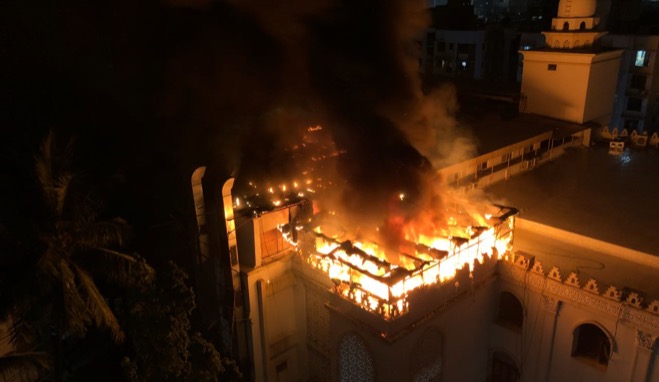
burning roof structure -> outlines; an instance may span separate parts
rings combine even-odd
[[[277,224],[280,233],[295,249],[307,265],[324,273],[334,284],[333,290],[337,295],[386,320],[395,320],[409,311],[408,295],[417,289],[432,285],[440,285],[453,279],[458,271],[466,267],[472,272],[476,263],[483,263],[485,257],[499,259],[512,249],[514,217],[518,211],[514,208],[483,203],[467,208],[455,202],[446,201],[434,211],[426,205],[421,213],[433,219],[418,219],[405,216],[411,206],[416,209],[414,196],[401,193],[392,198],[387,218],[378,226],[369,228],[349,221],[355,215],[343,216],[323,199],[337,187],[338,180],[335,173],[327,174],[332,161],[344,154],[330,145],[319,146],[319,142],[326,142],[322,126],[313,126],[306,129],[301,143],[291,148],[290,152],[297,176],[288,181],[268,182],[248,181],[240,196],[234,199],[233,206],[239,216],[250,217],[296,205],[296,213],[288,214],[288,220]]]
[[[463,227],[452,227],[453,234],[428,238],[421,236],[415,241],[404,241],[397,252],[385,248],[374,242],[344,239],[345,235],[337,236],[334,229],[327,230],[335,234],[327,234],[323,224],[315,219],[310,219],[305,223],[295,222],[281,226],[281,231],[296,247],[298,252],[308,265],[325,273],[334,283],[334,292],[364,309],[378,315],[386,320],[393,320],[409,312],[408,295],[425,286],[445,283],[453,279],[457,271],[467,266],[472,271],[476,262],[483,263],[485,256],[499,259],[510,251],[512,245],[515,209],[496,205],[497,215],[487,215],[483,225]]]

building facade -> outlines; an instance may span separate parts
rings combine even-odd
[[[621,61],[612,115],[609,124],[610,129],[634,131],[651,133],[658,130],[659,124],[659,77],[659,61],[656,56],[659,49],[659,36],[625,35],[612,35],[602,37],[602,45],[617,49],[624,49]]]

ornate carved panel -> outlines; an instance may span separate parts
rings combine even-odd
[[[308,287],[306,290],[306,311],[307,339],[310,344],[326,355],[329,353],[330,345],[330,323],[329,312],[325,306],[325,300],[322,298],[323,292]]]
[[[601,295],[597,295],[594,290],[589,290],[569,286],[560,281],[560,270],[552,268],[555,277],[541,275],[534,272],[525,272],[512,264],[501,262],[499,266],[499,274],[501,278],[514,283],[524,285],[539,293],[548,293],[565,302],[577,303],[613,316],[619,317],[632,325],[647,329],[652,332],[659,332],[659,318],[655,309],[659,312],[659,302],[650,304],[648,309],[643,309],[638,300],[633,303],[624,304],[620,302],[621,292],[612,285]]]
[[[343,382],[371,382],[375,380],[374,377],[375,372],[372,359],[363,341],[355,334],[350,333],[345,335],[340,342],[339,351],[339,380]]]
[[[636,333],[636,343],[639,347],[647,350],[652,351],[655,345],[657,337],[641,331],[637,330]]]
[[[560,307],[561,301],[555,298],[548,296],[541,296],[543,297],[542,301],[543,305],[543,307],[546,311],[551,313],[555,315],[558,313]]]

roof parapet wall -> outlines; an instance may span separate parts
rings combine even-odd
[[[546,294],[552,294],[562,300],[586,305],[596,310],[619,317],[654,333],[659,333],[659,300],[656,299],[645,301],[641,291],[624,290],[613,285],[608,285],[595,279],[581,280],[576,272],[562,271],[557,267],[553,266],[547,271],[545,266],[541,261],[518,254],[513,255],[502,259],[499,263],[498,272],[502,279],[520,284],[525,284],[531,289]]]

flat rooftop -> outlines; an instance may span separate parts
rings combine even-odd
[[[622,257],[605,254],[598,250],[560,241],[535,231],[519,227],[515,229],[514,246],[515,251],[524,255],[532,255],[543,264],[544,273],[548,273],[553,266],[559,267],[563,280],[572,272],[576,272],[582,288],[592,278],[597,280],[600,294],[604,292],[608,286],[612,285],[619,289],[629,288],[644,293],[646,300],[659,299],[659,284],[657,280],[658,268],[650,266],[641,266]]]
[[[457,118],[460,125],[471,132],[477,151],[477,155],[482,155],[536,136],[552,131],[555,138],[561,138],[589,128],[588,124],[582,125],[532,114],[518,113],[518,105],[515,94],[501,95],[475,94],[463,94],[459,98],[461,106]]]
[[[477,139],[477,146],[478,154],[481,155],[516,143],[536,136],[552,130],[554,138],[562,138],[589,128],[586,126],[548,118],[531,114],[521,114],[518,116],[508,120],[495,120],[484,121],[474,126],[473,131]]]
[[[659,256],[659,152],[653,149],[637,150],[627,148],[621,156],[608,155],[608,147],[602,145],[589,148],[569,149],[563,156],[516,177],[492,185],[486,190],[497,202],[519,208],[521,218],[656,256]]]

